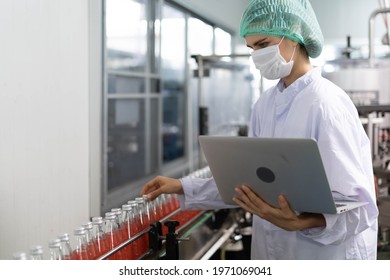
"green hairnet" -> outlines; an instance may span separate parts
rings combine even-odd
[[[321,53],[323,45],[323,36],[314,12],[308,0],[251,0],[242,16],[240,24],[240,36],[245,37],[246,35],[261,34],[272,36],[284,36],[289,39],[297,42],[305,47],[310,57],[314,58],[318,57]]]

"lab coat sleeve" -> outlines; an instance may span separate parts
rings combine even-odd
[[[180,179],[181,183],[182,183],[184,195],[179,196],[181,208],[183,210],[195,209],[198,210],[221,209],[230,208],[234,208],[234,206],[224,203],[218,191],[217,187],[213,178],[201,179],[203,178],[193,178],[185,177]]]
[[[371,156],[370,147],[370,143],[357,116],[353,116],[354,111],[343,108],[339,108],[338,113],[332,114],[332,118],[325,114],[325,120],[319,121],[318,126],[319,128],[315,136],[317,140],[323,162],[332,191],[334,197],[346,200],[369,202],[368,204],[353,210],[336,215],[324,214],[326,222],[326,227],[309,229],[302,231],[301,233],[314,241],[324,244],[339,244],[347,239],[360,233],[371,227],[372,228],[376,227],[377,223],[378,210],[376,205],[376,201]]]

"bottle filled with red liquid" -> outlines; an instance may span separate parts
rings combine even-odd
[[[59,239],[54,239],[48,242],[50,243],[48,245],[49,249],[49,259],[52,260],[63,260],[63,257],[61,251],[61,240]]]
[[[128,201],[128,205],[132,206],[128,213],[130,220],[130,226],[133,233],[133,236],[141,232],[141,223],[138,212],[138,203],[134,200],[130,200],[132,201]],[[143,237],[140,237],[133,242],[133,246],[134,258],[137,259],[142,255],[142,253],[145,249]]]
[[[159,196],[155,198],[154,201],[155,208],[156,218],[157,221],[161,221],[164,217],[164,216],[161,200],[161,196]]]
[[[30,255],[32,260],[41,260],[45,259],[43,257],[43,247],[39,245],[35,246],[34,246],[30,248]]]
[[[93,231],[92,233],[93,227],[92,222],[88,222],[84,224],[81,226],[85,229],[86,233],[87,250],[89,259],[92,260],[93,260],[99,257],[99,254],[97,246],[95,242],[93,242]]]
[[[149,228],[150,224],[149,217],[147,212],[146,203],[143,197],[138,197],[134,199],[137,203],[137,207],[138,215],[141,227],[141,231],[143,231]],[[148,251],[149,247],[148,234],[146,233],[140,238],[141,240],[141,254],[145,254]]]
[[[93,217],[92,220],[92,242],[96,245],[97,249],[97,253],[98,257],[99,257],[108,252],[108,248],[107,243],[105,239],[104,233],[103,222],[103,218],[101,217]]]
[[[144,201],[145,209],[148,219],[149,225],[157,220],[156,205],[155,201],[152,201],[147,195],[143,195],[142,197]]]
[[[116,222],[119,233],[118,234],[119,243],[123,243],[126,239],[125,240],[125,235],[123,233],[123,229],[121,228],[122,224],[122,209],[120,208],[115,208],[111,209],[111,214],[112,212],[115,216],[115,222]]]
[[[75,244],[75,248],[73,251],[71,256],[72,260],[89,260],[88,251],[87,252],[88,246],[86,238],[86,230],[82,227],[81,227],[74,230]]]
[[[60,250],[62,255],[62,259],[65,260],[69,260],[71,259],[72,249],[70,243],[69,233],[64,233],[58,236],[61,242],[60,245]]]
[[[163,218],[169,215],[170,214],[170,210],[168,204],[167,198],[165,194],[161,194],[159,197],[160,208],[159,206],[159,208],[162,214],[161,215]]]
[[[105,214],[104,225],[104,235],[107,243],[106,243],[109,250],[111,250],[120,245],[120,234],[118,226],[116,221],[116,217],[114,213],[109,212]],[[120,250],[115,253],[106,259],[111,260],[120,260],[124,259],[121,251]]]
[[[127,241],[132,238],[135,234],[134,231],[134,227],[132,226],[131,211],[131,205],[127,204],[123,204],[125,205],[122,205],[122,222],[120,228],[124,240]],[[125,246],[123,251],[126,259],[135,259],[135,245],[134,241]]]
[[[180,209],[180,201],[178,197],[178,194],[172,194],[172,198],[174,207],[174,210]]]

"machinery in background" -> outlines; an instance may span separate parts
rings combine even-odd
[[[351,54],[354,50],[351,45],[349,37],[347,47],[343,53],[344,57],[332,61],[328,61],[323,68],[323,76],[332,81],[346,91],[356,106],[365,129],[371,142],[372,153],[372,157],[376,182],[379,212],[379,246],[389,246],[390,211],[390,106],[390,52],[380,57],[375,57],[374,39],[374,24],[376,16],[390,14],[390,8],[382,8],[377,10],[373,11],[369,19],[369,58],[352,59]],[[389,40],[382,40],[382,43],[389,44]],[[389,33],[388,30],[384,37],[388,37]]]

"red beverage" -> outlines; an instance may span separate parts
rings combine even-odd
[[[120,232],[115,221],[115,216],[106,216],[105,221],[105,226],[104,235],[107,243],[106,243],[109,250],[109,251],[121,244],[120,236]],[[121,250],[120,250],[106,259],[110,260],[122,260],[124,259]]]
[[[139,238],[132,242],[133,255],[134,259],[138,259],[141,256],[142,246],[141,238]],[[140,232],[141,231],[141,227],[139,219],[135,217],[134,216],[132,220],[130,223],[130,231],[134,234],[131,236],[134,236]]]
[[[92,237],[91,239],[93,243],[94,243],[97,250],[97,254],[96,259],[109,251],[104,235],[103,222],[103,218],[101,217],[93,217],[92,220],[92,227],[93,225],[92,232]]]
[[[76,247],[75,248],[72,253],[71,258],[73,260],[88,260],[89,258],[87,248],[88,247],[86,239],[86,230],[82,227],[81,227],[74,230],[75,240]]]
[[[88,244],[87,246],[87,250],[89,259],[94,260],[98,258],[99,256],[98,248],[97,247],[95,243],[91,240]]]
[[[109,250],[105,241],[101,236],[100,238],[96,239],[93,241],[95,244],[98,250],[97,257],[99,257],[104,254],[108,252],[108,250]]]
[[[82,225],[82,227],[84,227],[86,231],[86,236],[85,234],[87,245],[88,258],[91,260],[97,259],[99,256],[98,248],[93,240],[93,226],[92,222],[89,222]]]
[[[74,251],[72,254],[71,259],[74,260],[88,260],[90,259],[86,250],[82,251]]]

